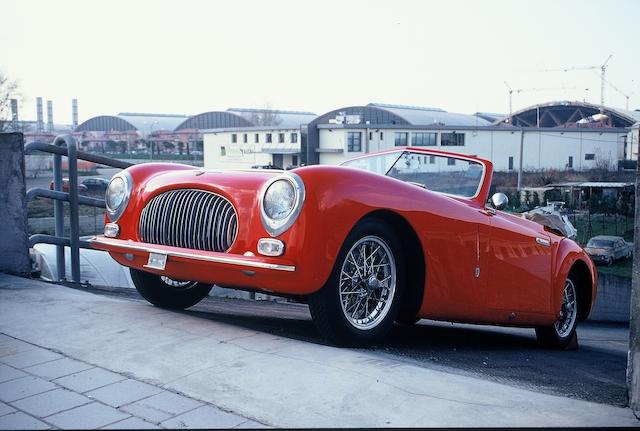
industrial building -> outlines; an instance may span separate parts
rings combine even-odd
[[[282,151],[289,155],[292,166],[298,149],[300,164],[338,164],[347,159],[370,152],[401,146],[423,146],[482,157],[491,160],[498,171],[518,170],[521,158],[523,170],[557,169],[562,170],[617,169],[619,161],[637,157],[637,137],[640,112],[622,110],[580,102],[561,101],[537,105],[515,112],[511,116],[483,113],[470,115],[447,112],[443,109],[373,103],[363,106],[352,106],[336,109],[314,118],[299,129],[300,135],[298,142],[282,142]],[[258,164],[271,164],[282,167],[288,166],[273,149],[260,143],[244,142],[244,136],[252,132],[252,128],[235,127],[204,130],[205,166],[213,168],[226,167],[248,167]],[[270,128],[259,132],[286,136],[293,131]]]

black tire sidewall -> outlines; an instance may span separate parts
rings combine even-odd
[[[144,299],[156,306],[169,309],[186,309],[198,303],[208,295],[213,286],[208,284],[198,283],[188,288],[176,288],[164,283],[159,275],[154,274],[132,268],[130,268],[131,277],[136,289]]]
[[[368,345],[381,341],[391,328],[398,315],[403,298],[406,275],[404,254],[397,234],[383,221],[374,218],[363,220],[354,227],[345,240],[341,249],[335,261],[331,275],[324,287],[309,298],[310,311],[321,333],[331,341],[341,345],[359,346]],[[357,241],[367,236],[375,236],[385,242],[391,251],[396,267],[396,286],[393,300],[389,310],[383,320],[373,328],[365,330],[357,328],[351,324],[342,309],[339,288],[340,273],[344,262],[350,249]]]
[[[556,349],[564,349],[568,347],[574,337],[576,337],[576,332],[578,320],[578,316],[577,316],[573,323],[573,327],[566,337],[561,337],[557,332],[554,324],[547,327],[537,327],[536,332],[538,339],[543,346]],[[571,273],[567,278],[573,283],[577,309],[575,313],[579,313],[581,300],[576,278]]]

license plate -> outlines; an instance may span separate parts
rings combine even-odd
[[[144,266],[152,269],[163,270],[165,269],[167,258],[167,254],[155,253],[151,252],[149,255],[147,264]]]

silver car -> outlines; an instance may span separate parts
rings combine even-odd
[[[627,259],[631,257],[633,252],[633,244],[627,243],[622,237],[616,236],[599,235],[591,238],[584,249],[596,263],[604,263],[610,266],[615,260],[622,259]]]

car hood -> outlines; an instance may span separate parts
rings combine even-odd
[[[220,192],[224,194],[233,195],[238,193],[249,192],[254,193],[260,189],[268,180],[280,174],[280,171],[214,170],[199,169],[196,168],[187,170],[173,170],[160,172],[147,178],[142,185],[145,193],[153,193],[157,190],[162,189],[164,190],[182,188],[200,188]]]
[[[585,247],[585,251],[589,254],[594,255],[602,255],[607,253],[610,252],[610,249],[600,248],[589,247]]]

